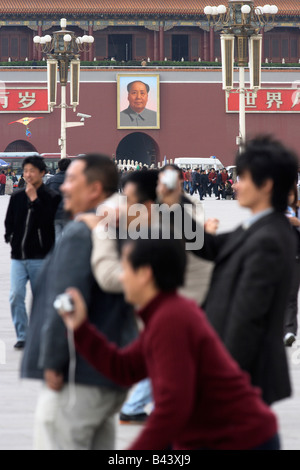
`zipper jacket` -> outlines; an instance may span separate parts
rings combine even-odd
[[[55,240],[54,221],[57,208],[62,197],[59,194],[42,184],[37,191],[37,199],[31,202],[24,189],[17,191],[11,196],[5,220],[5,241],[11,244],[11,257],[14,259],[43,259],[51,249]]]

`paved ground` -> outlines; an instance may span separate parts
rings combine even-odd
[[[9,290],[10,252],[9,248],[3,241],[3,234],[4,230],[3,223],[9,199],[9,196],[2,196],[0,200],[0,295],[1,302],[0,315],[0,450],[30,450],[32,446],[32,439],[33,417],[37,396],[40,386],[38,382],[19,379],[19,365],[22,353],[15,351],[13,347],[15,340],[15,335],[11,320],[8,300]],[[300,450],[300,342],[295,347],[287,350],[289,360],[294,393],[292,398],[281,402],[273,407],[279,419],[284,450]],[[218,201],[213,198],[204,201],[206,217],[217,217],[220,221],[220,232],[232,229],[248,216],[249,211],[239,208],[237,201]],[[126,448],[140,430],[140,426],[118,426],[117,439],[117,450]],[[28,292],[28,303],[30,303],[30,292]]]

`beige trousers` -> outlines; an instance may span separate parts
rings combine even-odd
[[[120,409],[126,397],[126,392],[100,387],[80,385],[76,384],[73,388],[66,384],[60,392],[55,392],[44,385],[39,397],[35,413],[34,432],[34,450],[115,450],[115,415]]]

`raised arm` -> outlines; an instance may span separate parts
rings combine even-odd
[[[84,300],[78,289],[70,288],[65,291],[71,296],[74,307],[73,312],[69,313],[61,311],[60,313],[66,325],[69,329],[74,331],[75,342],[77,351],[97,370],[108,378],[122,386],[130,386],[148,376],[143,353],[142,342],[141,337],[125,348],[119,348],[114,344],[109,342],[106,337],[88,322],[88,314],[86,305]]]

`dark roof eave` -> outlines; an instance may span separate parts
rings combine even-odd
[[[176,21],[185,19],[188,20],[200,21],[206,20],[205,15],[201,15],[193,14],[189,15],[185,14],[176,14],[172,13],[160,14],[152,14],[146,15],[141,13],[131,14],[120,14],[118,13],[114,14],[92,13],[88,12],[84,13],[64,13],[48,14],[44,13],[36,14],[29,15],[24,18],[24,14],[3,14],[2,15],[0,11],[0,17],[4,20],[10,20],[23,18],[26,22],[29,18],[39,20],[43,19],[52,20],[58,20],[63,17],[71,19],[74,18],[90,19],[95,18],[103,20],[122,19],[126,19],[131,20],[136,19],[155,20],[159,19],[163,20],[164,18],[178,20]]]
[[[136,19],[155,20],[159,19],[161,20],[165,19],[177,21],[183,20],[204,21],[207,19],[204,13],[199,13],[195,12],[191,13],[183,12],[185,13],[163,12],[151,12],[147,13],[137,12],[123,13],[117,12],[113,13],[93,12],[84,12],[80,11],[76,12],[64,12],[56,13],[44,12],[28,14],[24,13],[15,13],[11,14],[7,13],[0,13],[1,20],[25,19],[23,20],[34,19],[39,20],[43,19],[52,20],[57,20],[63,17],[80,19],[78,18],[86,19],[101,18],[102,20],[123,19],[131,20]],[[300,22],[300,8],[299,12],[290,14],[288,11],[282,11],[277,14],[275,20],[280,18],[281,21],[292,22]]]

